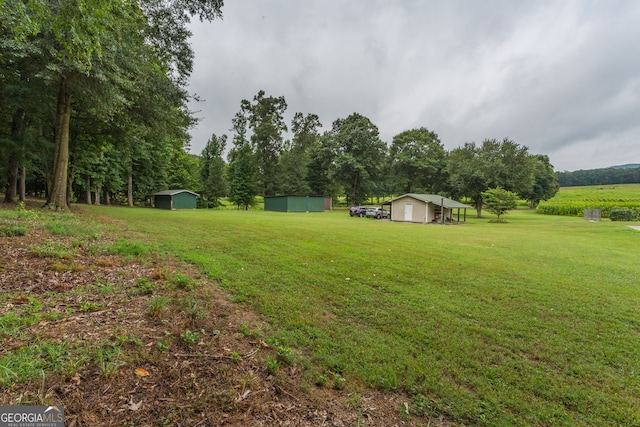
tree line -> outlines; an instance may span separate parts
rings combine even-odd
[[[483,203],[483,194],[487,189],[499,187],[517,194],[534,206],[540,201],[550,199],[558,191],[556,176],[547,156],[530,154],[528,148],[508,139],[486,139],[481,144],[469,143],[450,151],[446,150],[436,133],[423,127],[403,131],[393,137],[390,146],[380,139],[377,126],[359,112],[334,121],[331,129],[321,132],[321,123],[317,115],[296,112],[291,123],[291,140],[284,140],[283,134],[289,130],[283,116],[287,107],[284,97],[267,96],[262,90],[251,100],[241,100],[239,111],[232,120],[231,148],[226,163],[224,157],[228,136],[213,134],[200,156],[200,191],[207,206],[216,207],[224,196],[244,210],[253,204],[257,195],[308,195],[344,197],[350,205],[360,204],[371,197],[381,198],[404,193],[439,193],[456,199],[465,198],[471,200],[480,215]]]
[[[187,131],[195,121],[187,107],[190,96],[185,89],[193,61],[187,26],[193,16],[208,20],[221,17],[222,0],[6,0],[0,3],[0,140],[0,173],[5,191],[5,201],[23,200],[27,192],[46,196],[48,208],[65,211],[72,200],[79,199],[91,203],[110,202],[110,198],[124,195],[129,205],[160,188],[197,185],[197,175],[188,172],[197,168],[197,160],[184,151],[189,139]]]
[[[619,184],[640,183],[640,165],[635,164],[622,167],[615,167],[584,170],[557,172],[557,177],[559,185],[563,187],[574,186],[606,185]]]
[[[45,197],[48,208],[65,211],[71,202],[135,204],[145,203],[152,193],[169,188],[185,188],[199,191],[206,206],[217,206],[223,196],[241,208],[249,208],[258,195],[317,195],[347,198],[349,204],[359,204],[370,197],[384,197],[405,192],[434,193],[472,200],[480,213],[483,191],[499,186],[531,201],[533,205],[552,196],[558,188],[548,156],[530,154],[527,148],[507,139],[491,139],[446,151],[437,134],[423,127],[399,132],[388,145],[380,139],[377,126],[358,112],[337,120],[324,132],[318,115],[296,113],[290,123],[285,123],[286,100],[260,91],[250,100],[242,100],[231,122],[231,136],[213,134],[200,156],[188,154],[189,129],[196,121],[187,107],[190,96],[185,88],[194,61],[187,26],[193,16],[209,20],[221,17],[222,0],[5,0],[0,5],[0,179],[7,203],[25,199],[26,193]]]

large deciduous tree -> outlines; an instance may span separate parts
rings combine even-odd
[[[450,152],[447,166],[449,191],[455,197],[465,196],[471,198],[475,205],[478,217],[481,217],[483,201],[483,192],[490,188],[500,187],[519,194],[524,194],[533,186],[534,178],[531,160],[526,146],[521,146],[506,138],[501,141],[495,139],[485,140],[479,147],[472,143],[465,143],[463,147],[456,148]]]
[[[531,208],[535,208],[539,203],[541,201],[550,199],[556,194],[559,189],[559,185],[556,175],[547,155],[532,155],[530,159],[532,163],[534,178],[534,182],[530,189],[522,193],[522,197],[529,201]]]
[[[201,154],[200,167],[199,171],[203,197],[208,207],[218,207],[220,204],[219,199],[226,194],[227,185],[224,177],[225,167],[225,163],[223,157],[226,145],[227,135],[222,135],[218,137],[214,133],[207,143]]]
[[[249,142],[246,137],[247,129],[247,119],[243,114],[238,113],[233,120],[233,129],[235,133],[233,140],[234,147],[229,154],[229,163],[227,180],[229,184],[229,200],[240,208],[246,210],[255,203],[256,189],[255,180],[256,170],[251,147]]]
[[[437,134],[423,127],[422,128],[409,130],[400,133],[394,137],[390,149],[389,160],[398,185],[405,193],[420,192],[437,192],[442,189],[443,173],[445,166],[446,152]]]
[[[317,115],[313,114],[304,115],[299,112],[294,115],[291,127],[293,133],[293,137],[289,147],[284,150],[280,157],[280,164],[281,178],[279,187],[282,194],[293,195],[309,195],[311,190],[306,179],[307,169],[311,160],[310,153],[312,147],[317,144],[320,137],[318,129],[322,126]]]
[[[283,148],[283,133],[288,130],[283,118],[287,105],[284,97],[265,96],[265,92],[261,90],[253,99],[253,104],[247,100],[241,100],[241,113],[245,115],[252,133],[250,138],[251,146],[254,152],[259,182],[258,184],[262,194],[266,196],[275,194],[278,171],[278,161]]]
[[[357,113],[352,113],[348,118],[335,120],[328,136],[335,154],[334,171],[336,180],[342,184],[346,192],[347,201],[352,204],[362,203],[366,199],[372,188],[374,180],[378,179],[379,175],[386,153],[386,145],[380,140],[378,128],[366,117]]]

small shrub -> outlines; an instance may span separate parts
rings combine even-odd
[[[16,215],[19,219],[20,218],[28,220],[34,220],[39,218],[40,216],[38,212],[31,210],[27,209],[24,203],[25,202],[19,201],[21,202],[18,202],[15,209]]]
[[[609,214],[609,218],[613,221],[635,221],[640,220],[640,209],[626,208],[616,208],[611,210]]]

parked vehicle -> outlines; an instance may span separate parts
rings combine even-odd
[[[382,208],[380,208],[377,210],[377,214],[375,218],[380,219],[389,219],[390,217],[390,211],[386,210]]]
[[[367,208],[365,212],[365,216],[369,218],[375,217],[378,208],[372,207],[374,208]]]
[[[369,217],[379,219],[385,218],[389,218],[390,216],[390,212],[384,209],[375,207],[377,208],[367,208],[366,212],[366,216]]]
[[[364,206],[354,206],[350,208],[349,213],[350,216],[355,216],[364,217],[366,213],[366,209],[368,209]]]

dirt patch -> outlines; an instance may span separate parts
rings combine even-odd
[[[1,332],[0,360],[5,360],[25,348],[38,348],[40,353],[28,355],[35,360],[53,356],[42,354],[45,343],[63,354],[58,356],[62,368],[33,369],[32,378],[22,379],[5,374],[0,389],[0,405],[64,405],[67,426],[303,426],[375,426],[452,425],[441,419],[430,419],[407,414],[409,397],[351,386],[341,390],[332,389],[331,383],[316,385],[299,363],[281,360],[275,347],[264,340],[265,321],[243,304],[231,302],[230,295],[191,266],[151,253],[136,258],[106,252],[114,238],[54,236],[33,220],[25,236],[0,238],[0,316],[8,320],[13,313],[25,318],[32,314],[33,323],[9,328],[5,324]],[[54,247],[54,251],[42,252],[46,247]]]

